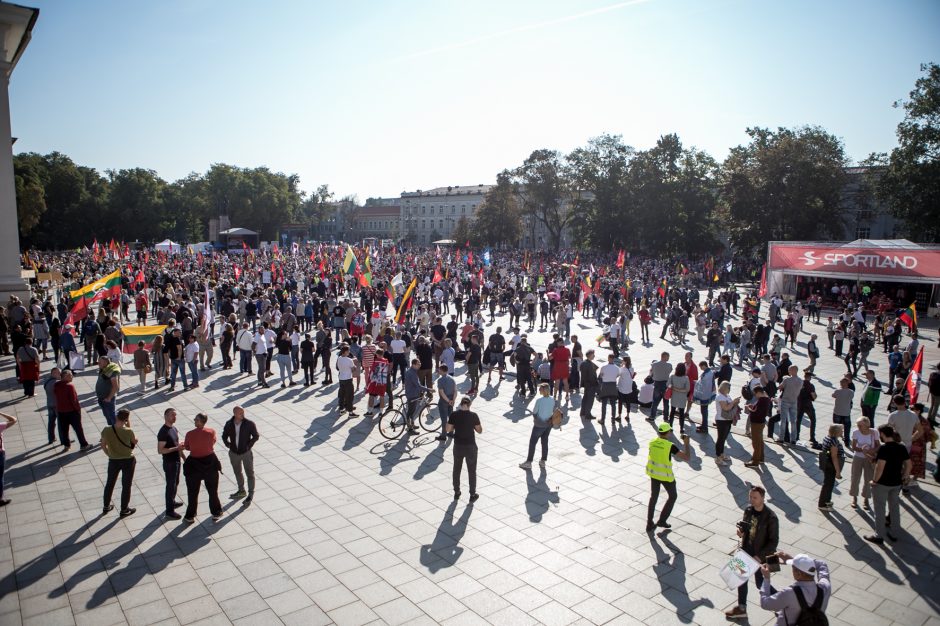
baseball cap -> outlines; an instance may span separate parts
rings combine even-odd
[[[785,563],[794,567],[804,573],[812,575],[816,574],[815,560],[806,554],[797,554]]]
[[[670,432],[672,431],[672,427],[667,423],[663,423],[659,425],[658,430],[661,433],[665,433]]]

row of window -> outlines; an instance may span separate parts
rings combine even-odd
[[[434,206],[432,206],[428,209],[425,205],[421,205],[421,215],[434,215]],[[466,215],[468,206],[466,205],[460,205],[460,212],[462,215]],[[445,214],[445,206],[442,205],[438,207],[438,214],[442,215]],[[408,215],[416,214],[417,210],[417,207],[414,208],[408,207]],[[457,210],[457,205],[451,205],[450,210],[450,214],[456,214]],[[477,208],[477,204],[473,204],[469,207],[472,211]]]

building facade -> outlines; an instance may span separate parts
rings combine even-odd
[[[903,226],[877,198],[870,185],[871,176],[878,176],[879,168],[863,167],[846,168],[847,181],[842,193],[842,208],[845,231],[843,238],[847,241],[862,239],[896,239],[903,235]]]
[[[480,184],[473,186],[458,186],[440,187],[429,190],[418,190],[414,192],[402,192],[400,200],[400,239],[425,245],[440,239],[450,239],[460,217],[472,218],[492,185]]]

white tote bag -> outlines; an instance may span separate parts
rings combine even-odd
[[[85,366],[84,358],[82,354],[78,352],[70,352],[68,357],[70,369],[74,371],[82,371]]]
[[[728,589],[735,589],[748,582],[750,578],[754,575],[759,568],[759,563],[750,555],[744,551],[739,549],[734,553],[719,571],[719,575],[725,583]]]

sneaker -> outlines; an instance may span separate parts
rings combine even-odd
[[[114,505],[112,504],[106,505],[108,506],[103,507],[102,514],[106,514],[114,510]]]
[[[455,492],[454,493],[454,501],[460,500],[459,499],[461,495],[461,492],[457,491]]]
[[[474,493],[473,495],[472,493],[469,499],[469,502],[472,503],[478,500],[480,496],[479,495],[478,493]]]
[[[834,510],[833,506],[829,504],[824,504],[826,505],[819,506],[818,509],[823,512],[830,512]]]
[[[248,495],[242,502],[242,506],[247,506],[251,504],[253,498],[252,495]]]
[[[164,515],[164,519],[175,520],[179,520],[183,517],[182,516],[174,511],[170,512],[166,512]]]
[[[218,513],[220,514],[212,515],[212,519],[214,522],[218,522],[222,517],[222,513]]]
[[[233,499],[238,499],[246,497],[247,493],[243,490],[238,490],[237,492],[230,494],[229,498],[235,500]]]
[[[93,447],[89,444],[84,445],[86,446],[81,446],[79,450],[82,452],[86,452],[92,448]],[[66,450],[69,448],[67,445]]]
[[[646,526],[646,532],[649,533],[653,531],[655,529],[656,525],[652,522],[648,522]]]
[[[191,517],[184,517],[182,521],[187,524],[191,524],[195,522],[195,519]]]
[[[11,502],[11,500],[9,499],[0,499],[0,507],[3,507],[9,505]]]
[[[174,501],[173,505],[174,509],[183,506],[185,503],[182,501]]]
[[[444,435],[440,435],[434,439],[437,441],[446,441],[447,437]]]
[[[122,518],[127,517],[132,515],[136,512],[136,508],[128,508],[121,511],[120,510],[119,516]]]
[[[664,521],[659,521],[661,522],[657,522],[656,526],[661,528],[665,528],[667,529],[671,528],[671,524],[668,523]]]
[[[526,470],[531,469],[532,465],[531,462],[525,462],[520,464],[519,463],[519,467]]]
[[[736,619],[747,619],[747,613],[746,608],[738,605],[737,605],[730,609],[724,612],[727,619],[735,620]]]

